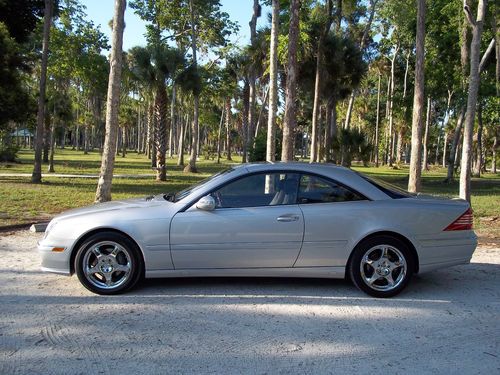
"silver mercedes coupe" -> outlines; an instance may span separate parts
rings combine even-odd
[[[51,221],[38,248],[41,254],[43,270],[68,275],[76,274],[84,287],[97,294],[116,294],[130,289],[142,278],[201,277],[281,277],[350,278],[359,289],[375,297],[391,297],[402,291],[408,284],[413,274],[469,262],[477,244],[477,238],[472,229],[472,212],[468,203],[462,200],[413,195],[345,168],[328,164],[282,163],[264,163],[234,166],[180,192],[99,204],[63,212]]]

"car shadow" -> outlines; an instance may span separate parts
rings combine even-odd
[[[360,299],[373,298],[358,290],[348,279],[335,279],[273,278],[269,277],[253,278],[221,277],[201,278],[167,278],[142,280],[129,294],[143,297],[152,296],[203,298],[248,298],[264,300],[273,299],[279,299],[291,301],[310,299]],[[496,290],[500,289],[500,264],[473,263],[427,273],[414,275],[410,284],[402,293],[395,297],[385,300],[412,301],[416,299],[429,300],[461,300],[472,293],[476,296],[496,294]]]

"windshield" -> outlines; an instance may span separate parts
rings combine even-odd
[[[173,197],[174,199],[172,200],[170,195],[167,197],[171,199],[167,199],[165,195],[165,199],[175,202],[177,202],[183,199],[189,195],[202,187],[206,184],[215,179],[221,176],[229,173],[235,170],[232,168],[228,168],[201,181],[196,184],[189,187],[180,191],[180,192],[175,193]]]
[[[362,173],[356,172],[356,173],[368,182],[386,194],[390,197],[394,199],[398,199],[412,197],[415,196],[403,189],[395,185],[386,182],[377,178],[372,177],[368,177]]]

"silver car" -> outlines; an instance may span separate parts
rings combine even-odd
[[[180,192],[99,204],[64,212],[51,221],[39,246],[43,270],[68,275],[75,273],[86,288],[98,294],[116,294],[130,289],[143,277],[152,278],[226,276],[237,277],[290,277],[349,278],[361,290],[375,297],[393,297],[407,286],[413,274],[469,262],[478,241],[472,229],[472,214],[469,204],[465,201],[411,195],[346,168],[327,164],[281,163],[236,165]]]

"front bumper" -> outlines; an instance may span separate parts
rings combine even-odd
[[[57,245],[52,241],[48,241],[46,238],[38,243],[38,251],[41,257],[41,267],[42,271],[43,271],[61,274],[69,276],[71,275],[70,259],[71,259],[71,250],[70,244],[57,242]],[[54,248],[64,248],[64,251],[53,251]]]

